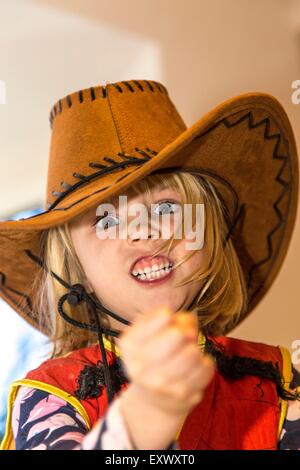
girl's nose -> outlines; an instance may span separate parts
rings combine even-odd
[[[128,242],[130,243],[135,242],[141,240],[155,239],[159,239],[161,235],[160,232],[159,228],[153,224],[150,227],[150,223],[146,223],[136,226],[132,227],[128,226]]]

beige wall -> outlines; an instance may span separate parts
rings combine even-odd
[[[4,5],[6,22],[0,33],[2,64],[0,78],[7,82],[8,104],[0,107],[0,124],[3,131],[0,137],[0,216],[5,216],[12,211],[43,200],[46,177],[47,158],[50,132],[48,126],[48,112],[53,103],[64,94],[94,84],[120,80],[149,78],[163,82],[167,87],[171,97],[188,126],[221,101],[245,91],[266,91],[276,96],[285,107],[294,128],[297,144],[300,149],[300,106],[291,103],[291,83],[300,77],[300,2],[296,0],[126,0],[105,2],[100,0],[11,0]],[[300,299],[299,295],[300,227],[299,217],[285,262],[270,292],[249,318],[234,331],[233,335],[247,339],[285,345],[292,351],[292,342],[300,338]]]

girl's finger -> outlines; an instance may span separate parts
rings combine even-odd
[[[146,321],[138,320],[134,328],[130,331],[128,330],[126,345],[130,345],[143,345],[143,351],[145,348],[145,342],[153,340],[157,336],[158,340],[156,345],[152,346],[156,348],[163,345],[163,342],[159,344],[160,339],[158,335],[160,331],[164,331],[167,327],[172,326],[175,330],[178,329],[183,333],[187,339],[197,341],[198,335],[198,320],[196,315],[191,312],[182,312],[174,313],[167,308],[163,308],[151,314],[152,316],[146,318]]]
[[[151,364],[149,367],[149,373],[153,377],[156,372],[159,376],[163,376],[165,378],[166,382],[187,379],[187,376],[193,372],[197,368],[198,368],[201,361],[202,352],[194,343],[190,343],[183,348],[176,354],[176,353],[171,356],[170,360],[164,363],[161,361],[160,367],[156,367],[155,373],[152,369]]]
[[[181,311],[174,314],[173,319],[173,323],[182,331],[188,336],[192,339],[198,340],[197,339],[199,330],[198,319],[196,315],[192,312],[185,311]]]
[[[158,387],[163,384],[167,385],[170,381],[187,380],[187,377],[198,367],[201,360],[202,353],[200,349],[197,349],[197,345],[190,343],[184,347],[184,350],[180,350],[177,354],[171,354],[169,360],[148,361],[146,364],[144,361],[139,362],[137,361],[131,365],[130,370],[133,376],[133,380],[141,382],[151,387]]]
[[[203,392],[211,382],[213,378],[215,373],[215,369],[213,360],[209,359],[205,364],[201,371],[197,366],[186,378],[185,381],[185,385],[189,385],[191,394],[195,394]],[[178,380],[170,380],[168,384],[169,392],[176,391],[182,388],[182,382],[183,384],[182,378]]]
[[[156,367],[169,362],[186,344],[191,343],[197,348],[196,342],[197,334],[189,332],[189,330],[177,326],[176,323],[171,322],[171,323],[167,325],[159,332],[137,347],[136,343],[128,340],[126,344],[126,351],[124,348],[125,361],[131,359],[135,362],[140,364],[140,367],[137,363],[137,369],[142,368]]]

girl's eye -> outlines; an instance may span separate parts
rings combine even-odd
[[[115,221],[117,226],[120,223],[118,219],[116,217],[109,215],[102,215],[96,217],[94,224],[95,225],[100,229],[105,230],[108,228],[112,227],[114,224]]]
[[[111,227],[115,225],[121,224],[118,218],[108,214],[107,210],[103,215],[97,216],[93,224],[97,226],[98,229],[106,230]],[[169,201],[158,202],[154,210],[155,214],[156,212],[157,207],[159,211],[159,215],[170,214],[177,212],[180,205],[180,203]]]
[[[175,202],[169,201],[164,201],[159,203],[158,203],[156,208],[155,209],[159,208],[159,214],[161,214],[161,215],[174,213],[178,211],[178,207],[176,208],[175,206],[179,206],[180,204]],[[153,211],[156,213],[157,213],[155,210]]]

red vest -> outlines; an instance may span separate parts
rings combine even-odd
[[[214,378],[206,390],[203,400],[188,415],[183,425],[178,439],[180,448],[184,450],[217,449],[277,449],[280,408],[275,384],[270,380],[248,375],[241,379],[234,380],[226,378],[216,371]],[[101,352],[98,344],[77,350],[62,358],[49,359],[27,374],[26,378],[50,384],[73,395],[77,387],[76,379],[85,365],[89,364],[95,365],[100,358]],[[273,346],[226,337],[219,337],[214,340],[224,346],[226,354],[231,355],[247,356],[266,361],[278,362],[281,371],[283,364],[280,348]],[[105,413],[108,404],[106,388],[100,397],[80,400],[88,415],[92,425]],[[115,360],[116,355],[107,349],[107,358],[109,365]],[[129,384],[123,384],[122,389],[126,388]]]

